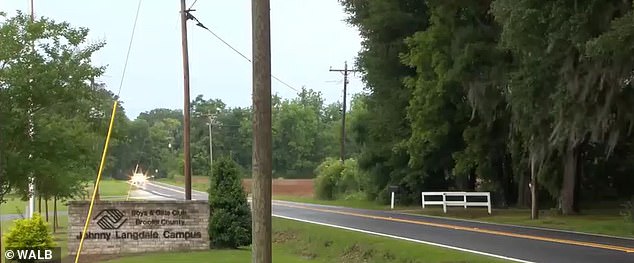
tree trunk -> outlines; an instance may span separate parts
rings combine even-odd
[[[531,197],[531,192],[529,187],[528,186],[530,182],[530,175],[524,170],[519,173],[518,186],[517,184],[518,189],[517,204],[518,207],[523,207],[527,208],[530,207]]]
[[[38,212],[41,216],[42,212],[42,196],[40,195],[38,195]]]
[[[468,179],[468,182],[467,189],[471,191],[475,191],[477,184],[477,176],[475,172],[475,170],[473,170],[470,175]]]
[[[577,171],[578,147],[574,145],[570,145],[565,151],[563,160],[564,164],[563,181],[561,191],[561,211],[563,215],[569,215],[574,214],[574,204],[576,179],[577,175]]]
[[[469,175],[465,176],[456,176],[454,180],[455,187],[459,190],[462,191],[467,191],[468,189],[468,187]]]
[[[583,179],[585,174],[583,153],[581,149],[579,149],[577,155],[577,171],[576,175],[575,184],[573,203],[573,210],[576,214],[580,212],[580,201],[582,190],[581,192],[581,187]]]
[[[506,199],[508,206],[512,205],[517,199],[517,194],[518,194],[516,186],[515,188],[516,181],[513,172],[511,158],[510,154],[504,153],[503,158],[502,169],[503,175],[504,173],[506,185],[505,186],[507,194]]]
[[[493,164],[496,168],[498,176],[499,186],[498,194],[499,192],[499,201],[498,205],[502,207],[508,207],[509,202],[510,190],[510,177],[506,170],[506,156],[503,154],[497,158],[497,164]]]
[[[57,222],[58,224],[57,215],[57,198],[58,197],[54,196],[53,201],[54,201],[53,206],[53,232],[55,233],[57,229]]]
[[[45,206],[46,222],[49,222],[49,217],[48,202],[49,198],[47,196],[44,200]]]
[[[531,178],[530,191],[531,189],[531,217],[534,221],[535,220],[539,218],[538,207],[538,197],[537,195],[538,193],[537,188],[538,190],[537,179],[537,173],[535,170],[535,158],[533,154],[531,154],[530,162]]]

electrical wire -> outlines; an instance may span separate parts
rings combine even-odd
[[[198,0],[194,0],[194,1],[189,8],[191,10],[194,6]]]
[[[225,40],[210,29],[204,25],[194,16],[190,13],[191,9],[186,11],[188,20],[191,19],[197,22],[197,24],[196,25],[202,28],[212,34],[212,35],[223,43],[239,55],[252,64],[252,60],[232,46],[232,45],[225,41]],[[285,86],[299,93],[300,92],[298,89],[283,81],[279,78],[271,74],[271,77],[279,82]]]
[[[138,19],[142,2],[142,0],[139,0],[136,13],[132,31],[130,39],[126,56],[123,70],[120,82],[120,85],[117,94],[117,100],[119,96],[122,89],[123,84],[130,54],[131,49],[136,29]]]

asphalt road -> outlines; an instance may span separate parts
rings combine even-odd
[[[280,201],[273,201],[273,215],[275,216],[379,235],[492,256],[518,262],[588,263],[592,262],[611,263],[634,263],[634,239],[628,239],[522,227],[490,224],[422,216],[401,214],[396,212],[368,210]],[[184,199],[183,188],[159,183],[147,183],[143,190],[159,199]],[[193,190],[191,199],[206,200],[208,194]]]

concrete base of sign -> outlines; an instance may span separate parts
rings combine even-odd
[[[101,254],[99,255],[168,251],[202,250],[209,249],[208,223],[209,213],[208,201],[163,200],[165,201],[101,201],[95,202],[88,230],[85,234],[84,242],[81,254]],[[90,204],[90,201],[70,201],[68,210],[69,222],[68,250],[70,255],[76,255]]]

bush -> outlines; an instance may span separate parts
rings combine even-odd
[[[31,219],[20,219],[15,221],[14,225],[4,237],[4,248],[22,248],[45,249],[53,248],[55,245],[52,234],[49,230],[48,225],[39,214],[35,213]],[[28,260],[26,261],[18,261],[21,262],[34,262]]]
[[[327,200],[331,200],[335,198],[337,193],[337,184],[341,176],[341,172],[343,171],[343,166],[340,161],[332,158],[328,158],[317,167],[315,172],[317,175],[314,186],[315,190],[315,194],[318,199]]]
[[[363,192],[364,180],[361,172],[358,168],[356,160],[352,159],[347,159],[343,165],[339,159],[328,158],[319,165],[315,172],[317,175],[315,182],[315,194],[318,199],[326,200],[330,200],[343,197],[344,196],[361,196],[357,193]]]
[[[209,201],[210,209],[209,232],[210,240],[213,247],[220,248],[236,248],[251,244],[251,214],[249,205],[240,179],[238,165],[231,159],[224,158],[214,162],[212,177],[212,183],[210,187],[210,197]]]

